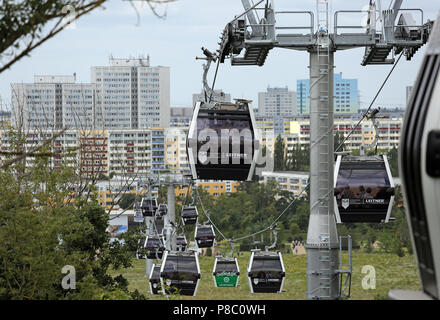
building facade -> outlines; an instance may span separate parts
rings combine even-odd
[[[359,102],[358,79],[346,79],[342,77],[342,73],[336,73],[334,76],[334,112],[342,114],[353,114],[358,112],[360,106]],[[297,80],[297,108],[298,114],[308,114],[310,111],[310,79],[304,79],[302,80]]]
[[[211,99],[212,102],[231,102],[231,95],[227,93],[220,89],[216,90],[215,89]],[[203,90],[200,94],[193,94],[193,107],[195,106],[196,102],[209,100],[210,97],[206,97],[206,100],[205,98],[205,94]]]
[[[100,120],[99,127],[109,129],[136,129],[158,127],[168,127],[170,120],[170,68],[162,66],[150,66],[150,58],[139,57],[139,58],[118,59],[110,58],[110,66],[93,66],[91,69],[91,80],[97,87],[102,100],[97,114]]]
[[[159,127],[168,127],[170,123],[170,68],[161,66],[150,66],[149,58],[141,58],[118,59],[110,58],[110,66],[95,66],[91,68],[91,83],[76,83],[76,75],[68,76],[36,75],[33,83],[11,83],[12,109],[12,121],[14,126],[30,129],[81,129],[105,130],[136,129]]]
[[[170,127],[189,127],[192,118],[193,112],[193,108],[187,107],[172,107],[170,110]]]
[[[296,106],[297,100],[295,91],[289,91],[287,86],[283,88],[277,87],[272,88],[268,87],[266,92],[259,92],[258,105],[258,116],[267,117],[291,117],[297,115],[297,108]]]

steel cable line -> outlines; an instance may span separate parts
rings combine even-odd
[[[205,209],[203,203],[199,194],[197,190],[196,192],[198,197],[201,204],[202,209],[205,215],[213,226],[220,234],[231,246],[232,248],[232,243],[245,239],[249,238],[262,233],[274,227],[274,226],[278,221],[297,200],[308,190],[310,185],[308,184],[298,196],[293,199],[292,200],[281,213],[270,225],[265,228],[251,234],[237,238],[233,238],[227,239],[217,226],[213,223]]]
[[[201,205],[203,211],[208,220],[212,225],[219,233],[223,238],[224,239],[229,242],[229,241],[221,231],[213,222],[210,217],[210,216],[207,211],[206,211],[197,188],[195,188],[197,196]]]
[[[381,86],[370,104],[368,108],[362,116],[362,117],[359,121],[346,137],[345,136],[341,144],[335,149],[335,153],[336,152],[342,147],[345,142],[351,135],[361,123],[364,119],[373,105],[382,90],[393,72],[395,68],[399,62],[403,54],[403,50],[398,58],[398,59],[391,69]]]

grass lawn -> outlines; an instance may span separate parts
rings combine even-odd
[[[386,299],[389,289],[408,289],[417,290],[421,289],[416,263],[414,256],[407,255],[401,258],[394,254],[374,253],[369,254],[353,251],[353,274],[351,294],[351,299]],[[245,253],[243,257],[238,258],[241,275],[239,281],[240,285],[236,288],[215,288],[212,276],[212,270],[214,262],[214,257],[199,256],[201,271],[201,282],[196,297],[181,296],[177,299],[188,300],[201,300],[205,299],[212,300],[219,299],[232,300],[260,299],[265,300],[276,299],[297,300],[306,298],[306,255],[295,256],[291,254],[284,254],[283,258],[286,271],[286,279],[284,283],[284,292],[280,294],[251,294],[246,273],[247,265],[249,258],[249,253]],[[114,272],[113,275],[122,273],[128,280],[130,284],[130,289],[137,289],[151,299],[165,299],[167,297],[149,294],[148,279],[145,275],[145,260],[134,260],[134,266],[121,272]],[[376,289],[364,290],[362,286],[362,279],[367,275],[362,273],[362,268],[365,264],[375,267],[376,277]]]

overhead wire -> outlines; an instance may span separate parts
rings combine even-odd
[[[381,86],[373,99],[370,104],[368,108],[363,114],[361,118],[351,131],[349,133],[335,150],[336,153],[342,146],[343,146],[346,141],[353,133],[361,123],[364,119],[370,110],[379,95],[396,67],[400,60],[403,54],[403,50],[398,58],[396,62],[391,69]]]
[[[308,190],[310,185],[308,184],[302,191],[301,193],[294,198],[292,200],[281,213],[271,224],[264,228],[248,235],[237,238],[227,238],[214,223],[205,209],[202,201],[197,189],[196,190],[197,196],[201,205],[203,211],[205,215],[213,226],[219,233],[231,246],[232,248],[232,243],[249,238],[267,231],[273,228],[279,220],[296,201],[301,198],[302,195]]]

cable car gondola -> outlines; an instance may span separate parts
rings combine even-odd
[[[240,273],[238,263],[236,258],[231,258],[217,257],[213,269],[213,275],[215,287],[237,287],[239,282],[239,275]]]
[[[187,225],[196,224],[198,217],[198,211],[196,206],[184,206],[182,209],[181,213],[181,217],[184,225]]]
[[[161,264],[153,264],[149,277],[149,279],[150,293],[155,295],[156,294],[160,294],[161,292],[160,273],[161,268]]]
[[[236,180],[242,181],[247,180],[252,180],[259,151],[259,137],[251,103],[246,100],[236,100],[235,103],[220,102],[214,103],[197,102],[194,111],[187,138],[187,150],[193,179]]]
[[[386,155],[366,156],[344,156],[338,155],[335,167],[335,191],[334,189],[335,202],[334,207],[337,223],[350,223],[367,222],[376,223],[389,221],[394,197],[394,182],[389,167]]]
[[[163,293],[168,294],[178,293],[183,295],[196,296],[198,287],[200,280],[200,268],[197,254],[194,252],[180,252],[166,251],[164,257],[160,274],[162,288],[164,288]]]
[[[141,207],[143,216],[152,217],[154,216],[158,207],[156,198],[143,198],[141,203]]]
[[[181,235],[183,236],[177,236],[176,241],[177,252],[178,251],[185,251],[187,246],[187,241],[185,235]]]
[[[248,267],[248,277],[251,293],[280,293],[282,290],[285,277],[285,270],[281,253],[279,252],[257,252],[253,251],[251,255]]]
[[[144,245],[144,248],[147,252],[147,259],[162,259],[163,254],[165,250],[165,247],[160,237],[151,235],[146,237]]]
[[[213,225],[197,225],[195,231],[195,238],[198,248],[205,248],[212,247],[214,243],[215,238],[216,238],[214,230],[212,226]]]
[[[157,212],[160,216],[164,216],[165,215],[168,213],[168,209],[167,204],[161,203],[158,207]]]

